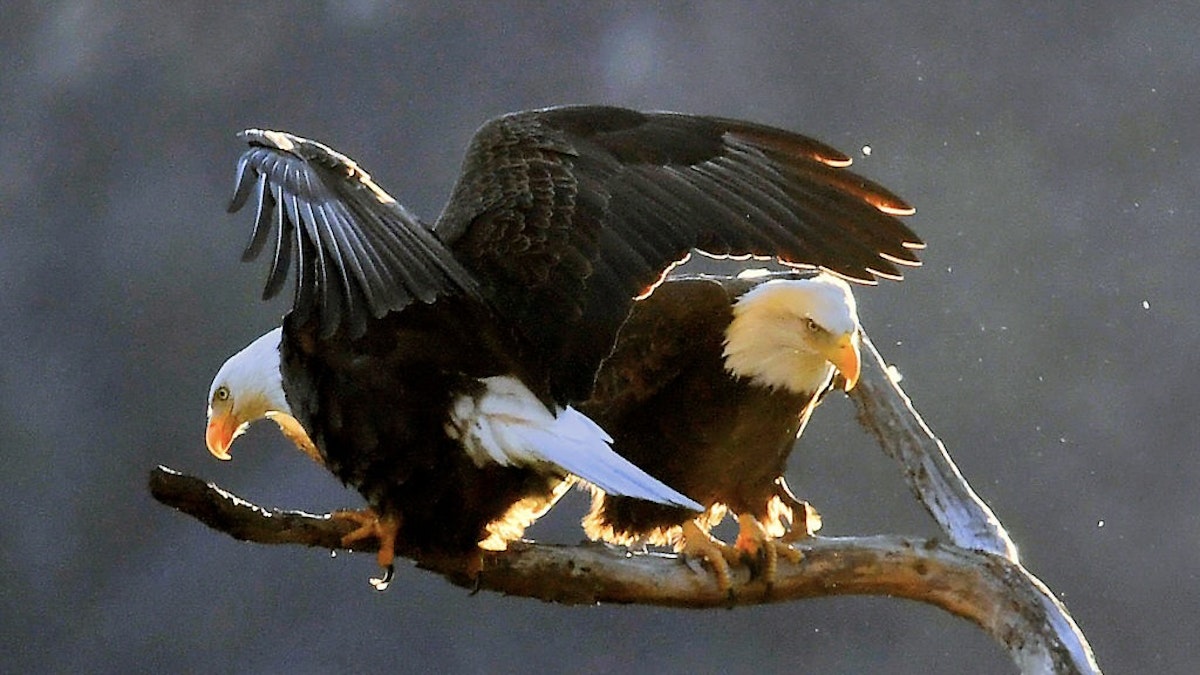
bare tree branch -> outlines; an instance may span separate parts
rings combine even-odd
[[[635,603],[691,608],[721,607],[778,602],[833,595],[887,595],[922,601],[974,622],[1006,648],[1023,673],[1100,673],[1090,646],[1068,612],[1047,587],[1020,565],[1014,543],[992,511],[971,489],[944,448],[888,373],[882,357],[864,334],[864,362],[860,381],[852,396],[859,410],[859,420],[902,467],[910,488],[950,538],[954,545],[895,536],[812,538],[794,544],[805,556],[797,565],[780,559],[773,586],[751,578],[748,569],[733,569],[733,595],[720,592],[710,574],[700,574],[671,554],[633,554],[604,545],[553,546],[517,541],[506,552],[484,553],[479,576],[479,558],[418,558],[417,566],[439,573],[457,585],[561,603]],[[236,538],[252,542],[297,544],[335,550],[353,525],[324,515],[261,508],[202,480],[159,467],[149,477],[154,498]],[[372,551],[371,542],[364,542],[358,551]]]
[[[747,569],[733,569],[734,595],[721,592],[708,573],[699,573],[672,555],[648,554],[631,555],[621,549],[601,545],[556,546],[517,541],[506,552],[484,554],[482,573],[475,579],[470,572],[477,561],[461,558],[420,559],[416,565],[441,574],[457,585],[566,604],[631,603],[691,608],[725,607],[778,602],[834,595],[873,595],[901,597],[931,604],[976,623],[1007,649],[1024,672],[1098,673],[1090,653],[1077,630],[1061,631],[1059,621],[1067,614],[1042,584],[1019,565],[1000,556],[922,540],[893,536],[806,539],[795,546],[805,555],[798,565],[781,560],[772,587],[751,578]],[[344,548],[339,541],[354,525],[322,515],[261,508],[200,479],[159,467],[150,474],[150,485],[154,498],[238,539],[263,543],[289,543],[335,550]],[[374,552],[374,541],[365,541],[359,551]]]
[[[857,407],[860,424],[873,435],[887,454],[901,464],[905,478],[914,494],[955,544],[964,548],[991,552],[1017,562],[1019,558],[1016,545],[990,508],[973,490],[955,465],[941,440],[933,434],[889,371],[882,357],[864,331],[862,338],[862,373],[858,385],[850,394]]]

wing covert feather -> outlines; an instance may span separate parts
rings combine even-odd
[[[874,283],[878,277],[900,279],[903,265],[920,264],[913,251],[924,243],[895,216],[912,213],[911,207],[891,192],[845,169],[851,158],[818,141],[783,130],[730,119],[596,107],[567,107],[517,113],[489,121],[475,134],[450,199],[434,229],[481,284],[481,292],[505,316],[530,354],[549,361],[548,385],[556,400],[582,400],[592,388],[591,378],[636,298],[654,286],[667,268],[695,249],[718,256],[763,256],[802,268],[822,268],[861,283]]]

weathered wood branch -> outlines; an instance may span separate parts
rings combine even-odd
[[[468,571],[476,561],[450,558],[418,559],[417,566],[439,573],[457,585],[566,604],[631,603],[691,608],[730,607],[835,595],[875,595],[901,597],[931,604],[976,623],[1006,648],[1024,672],[1087,673],[1099,672],[1089,657],[1090,651],[1077,630],[1062,632],[1061,619],[1068,616],[1043,585],[1017,563],[992,554],[939,543],[896,536],[811,538],[795,545],[805,556],[798,565],[781,560],[772,587],[752,579],[746,569],[733,569],[734,595],[720,592],[710,574],[699,573],[672,555],[646,554],[633,555],[609,546],[556,546],[517,541],[506,552],[484,554],[482,573],[474,579]],[[151,473],[150,484],[154,498],[238,539],[262,543],[296,544],[333,550],[342,549],[341,539],[354,525],[322,515],[261,508],[203,480],[160,467]],[[374,552],[374,542],[368,540],[357,551]]]
[[[952,460],[943,443],[928,427],[888,369],[881,355],[864,332],[862,336],[862,372],[858,385],[850,394],[858,409],[860,424],[875,437],[885,452],[902,466],[905,478],[914,494],[954,543],[963,548],[986,551],[1018,562],[1017,546],[988,505],[975,493]]]
[[[481,575],[472,576],[479,559],[420,559],[415,562],[458,585],[561,603],[633,603],[692,608],[721,607],[778,602],[833,595],[887,595],[925,602],[974,622],[1005,648],[1024,673],[1100,673],[1091,648],[1067,611],[1048,588],[1019,564],[1016,547],[994,514],[965,481],[942,444],[916,412],[905,394],[889,375],[882,357],[864,334],[863,371],[853,395],[861,422],[902,466],[909,486],[954,544],[895,536],[812,538],[795,544],[805,557],[798,565],[782,560],[770,588],[741,568],[733,570],[733,596],[720,591],[709,574],[700,574],[673,555],[632,554],[603,545],[553,546],[518,541],[505,552],[484,554]],[[261,508],[204,481],[160,467],[150,474],[150,490],[156,499],[240,540],[277,544],[297,544],[337,550],[352,525],[323,515]],[[368,541],[357,551],[373,551]]]

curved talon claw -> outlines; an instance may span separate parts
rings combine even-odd
[[[384,572],[382,578],[373,578],[369,579],[370,583],[376,590],[381,592],[387,589],[394,577],[394,565],[390,564],[384,567]]]

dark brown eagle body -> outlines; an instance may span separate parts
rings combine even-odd
[[[326,339],[318,339],[316,324],[296,328],[290,315],[285,320],[281,350],[283,379],[289,404],[323,454],[326,466],[344,482],[356,487],[378,513],[403,514],[396,550],[412,555],[469,553],[490,536],[490,529],[518,535],[532,518],[548,509],[561,494],[562,477],[525,468],[493,464],[477,465],[445,431],[445,419],[455,394],[478,386],[478,379],[504,372],[507,365],[488,358],[497,351],[487,348],[486,321],[469,320],[469,308],[463,307],[459,322],[443,325],[432,317],[433,305],[420,305],[386,316],[357,339],[347,339],[341,331]]]
[[[489,522],[521,500],[549,498],[565,472],[561,461],[533,459],[514,469],[469,455],[463,429],[450,431],[458,402],[479,392],[484,377],[513,378],[552,411],[589,399],[600,362],[608,355],[636,297],[646,292],[694,247],[716,255],[766,255],[803,267],[820,267],[868,284],[880,276],[899,279],[900,265],[916,265],[920,240],[895,217],[913,209],[880,186],[842,169],[850,160],[835,150],[798,134],[733,120],[595,107],[569,107],[517,113],[487,122],[473,139],[449,202],[432,229],[404,210],[349,159],[317,143],[277,132],[246,131],[251,148],[242,155],[231,211],[256,196],[258,211],[247,259],[260,254],[272,229],[278,232],[265,296],[278,292],[295,257],[296,299],[283,327],[281,370],[287,401],[335,474],[361,492],[375,511],[400,520],[399,544],[422,550],[468,548]],[[613,464],[592,464],[580,477],[598,485]],[[657,497],[667,503],[686,503],[675,497]]]
[[[652,475],[708,507],[719,505],[735,513],[750,513],[771,530],[781,531],[780,515],[792,516],[791,510],[800,506],[782,479],[788,457],[809,416],[829,387],[830,381],[812,392],[793,392],[783,388],[766,388],[727,372],[724,355],[726,331],[733,318],[732,302],[759,282],[753,280],[701,277],[675,279],[659,287],[653,295],[637,305],[620,333],[616,347],[599,372],[593,397],[580,408],[612,434],[616,451]],[[606,495],[597,500],[585,523],[590,533],[615,543],[667,543],[667,533],[695,516],[682,509]],[[719,509],[708,518],[718,521],[725,511]]]

